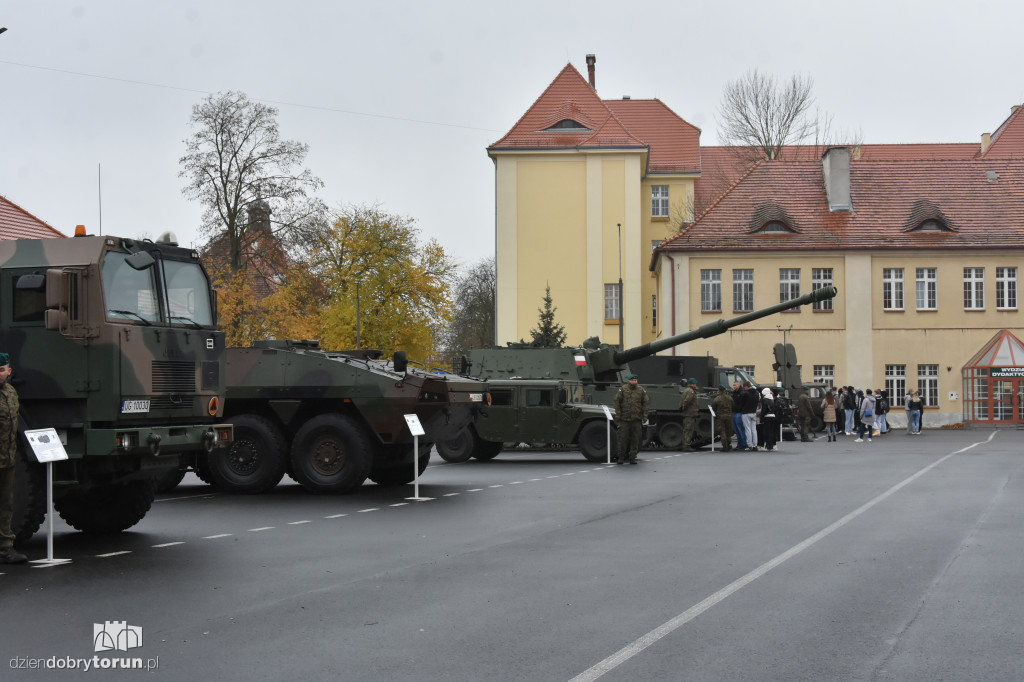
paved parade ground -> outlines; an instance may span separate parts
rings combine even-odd
[[[436,457],[421,479],[421,502],[408,501],[413,486],[382,488],[369,484],[354,496],[312,496],[288,479],[269,496],[222,495],[189,475],[176,491],[160,497],[141,524],[120,536],[87,537],[57,523],[55,556],[73,559],[66,566],[0,566],[2,680],[54,680],[76,677],[83,669],[140,662],[150,671],[91,670],[93,679],[222,680],[544,680],[816,680],[1019,680],[1024,663],[1024,597],[1019,585],[1024,569],[1024,431],[932,430],[911,438],[898,431],[868,443],[780,442],[778,453],[646,452],[637,467],[588,463],[577,453],[504,453],[493,461],[446,464]],[[96,650],[95,637],[107,633],[130,634],[125,650]],[[40,531],[25,549],[32,560],[46,556],[46,536]]]

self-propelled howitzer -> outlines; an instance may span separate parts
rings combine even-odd
[[[815,290],[797,298],[727,319],[719,319],[683,333],[624,350],[601,343],[597,337],[588,338],[581,346],[556,348],[535,346],[525,343],[513,343],[504,348],[492,348],[473,350],[468,353],[465,373],[484,379],[562,379],[582,382],[588,402],[613,406],[615,391],[626,381],[630,373],[629,362],[646,357],[690,341],[719,335],[735,327],[793,308],[832,298],[837,294],[837,289],[831,286]],[[674,383],[661,385],[645,385],[650,399],[650,439],[664,446],[674,448],[682,445],[681,415],[678,411],[680,386]],[[693,445],[709,444],[712,434],[706,396],[702,395],[699,403],[702,411]]]

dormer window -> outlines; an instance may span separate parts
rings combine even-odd
[[[943,221],[936,219],[928,219],[923,221],[916,227],[908,231],[911,232],[950,232],[952,231]]]
[[[762,226],[758,232],[763,233],[790,233],[795,232],[787,226],[784,222],[775,220],[777,221],[770,221]]]
[[[582,131],[590,131],[590,129],[576,121],[575,120],[566,118],[561,120],[544,130],[547,131],[563,131],[567,130]]]

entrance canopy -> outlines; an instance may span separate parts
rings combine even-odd
[[[964,401],[964,420],[971,423],[1002,424],[1024,424],[1024,344],[1008,330],[1000,330],[962,369]]]

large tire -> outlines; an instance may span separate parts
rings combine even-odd
[[[186,474],[186,470],[180,466],[164,470],[165,471],[155,477],[156,487],[156,492],[160,494],[172,492],[181,482]]]
[[[156,493],[156,482],[152,479],[141,479],[115,485],[100,487],[82,491],[72,491],[54,502],[55,509],[66,522],[74,528],[86,533],[104,534],[120,532],[135,525],[143,518],[150,508]]]
[[[810,425],[810,431],[812,435],[816,433],[823,432],[825,431],[825,424],[822,416],[815,414],[811,416]]]
[[[675,421],[667,421],[659,425],[657,435],[658,440],[662,446],[671,450],[679,449],[682,445],[684,434],[682,424]]]
[[[592,462],[607,462],[608,452],[607,446],[608,440],[606,433],[607,427],[605,420],[591,420],[581,428],[579,439],[579,448],[586,459]],[[611,449],[613,459],[617,453],[617,429],[611,428]]]
[[[197,476],[203,483],[216,487],[216,483],[213,480],[207,454],[204,452],[200,452],[195,455],[195,464],[194,469]]]
[[[489,441],[478,438],[476,446],[473,453],[473,457],[480,461],[488,461],[494,459],[503,449],[505,445],[501,442],[497,442]]]
[[[291,459],[296,480],[309,491],[317,494],[334,493],[349,493],[359,488],[369,475],[372,462],[371,445],[361,426],[351,418],[336,413],[329,413],[313,417],[300,428],[293,441]]]
[[[29,458],[25,447],[20,441],[15,461],[14,503],[11,526],[15,538],[14,542],[16,546],[28,541],[40,527],[46,515],[46,473],[45,466]]]
[[[374,466],[369,478],[380,486],[395,486],[407,484],[414,481],[415,477],[412,472],[411,461],[413,446],[407,445],[405,446],[396,446],[401,448],[403,456],[408,454],[410,461],[395,465],[383,467]],[[429,464],[432,444],[420,442],[419,449],[418,472],[421,476]],[[384,447],[397,447],[395,446],[380,446]]]
[[[234,440],[230,447],[215,450],[207,456],[211,479],[222,489],[233,493],[254,494],[267,492],[279,483],[284,475],[288,456],[284,435],[273,422],[259,415],[244,414],[231,418],[234,429]]]
[[[441,458],[450,463],[460,463],[468,461],[473,455],[476,445],[477,437],[472,429],[467,427],[450,438],[444,438],[437,441],[436,445]]]

